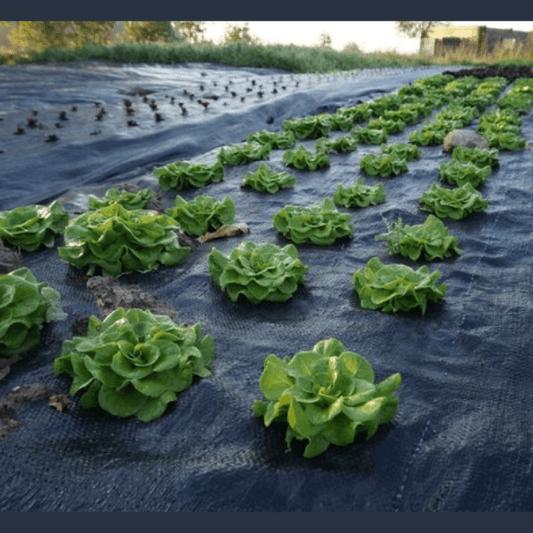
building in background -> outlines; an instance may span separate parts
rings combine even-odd
[[[485,26],[466,26],[452,27],[440,26],[429,30],[427,38],[422,38],[420,44],[420,54],[430,56],[441,56],[462,44],[472,52],[492,52],[497,44],[500,43],[504,46],[512,48],[518,44],[524,44],[531,36],[531,32],[515,31],[511,29],[503,29],[489,28]]]

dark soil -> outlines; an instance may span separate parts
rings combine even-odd
[[[14,430],[20,426],[19,422],[12,418],[13,412],[16,407],[32,403],[41,400],[46,400],[48,404],[60,412],[71,404],[72,400],[66,395],[62,393],[50,393],[44,384],[38,384],[16,387],[10,394],[3,398],[0,398],[0,441],[8,436]]]

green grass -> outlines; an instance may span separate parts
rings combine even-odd
[[[511,59],[505,51],[482,56],[473,55],[460,48],[447,56],[430,58],[418,55],[403,55],[395,53],[377,53],[369,54],[340,52],[332,49],[289,45],[274,45],[264,46],[239,42],[234,44],[216,45],[209,43],[192,44],[188,43],[171,44],[159,43],[121,43],[110,45],[89,44],[77,49],[61,49],[53,48],[42,51],[29,51],[21,53],[0,51],[0,65],[86,61],[100,61],[112,63],[141,63],[174,64],[189,62],[209,62],[239,67],[249,67],[281,69],[296,73],[324,73],[373,68],[443,65],[479,66],[493,64],[504,66],[512,64],[533,66],[533,61],[529,49]]]
[[[42,51],[32,51],[21,54],[0,54],[0,64],[17,64],[86,61],[101,61],[117,63],[145,63],[174,64],[188,62],[210,62],[235,66],[282,69],[297,73],[322,73],[338,71],[347,71],[357,69],[425,65],[433,64],[425,58],[389,55],[382,57],[356,53],[344,53],[329,49],[278,45],[266,46],[238,43],[219,46],[208,44],[184,44],[170,45],[151,43],[145,44],[134,43],[130,44],[99,45],[90,44],[78,49],[50,49]]]

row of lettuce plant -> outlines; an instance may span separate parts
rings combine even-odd
[[[208,336],[200,340],[200,327],[181,327],[146,312],[120,309],[101,322],[93,317],[87,336],[66,341],[54,365],[57,374],[69,374],[73,379],[71,394],[86,389],[81,401],[84,407],[99,406],[117,416],[137,416],[140,420],[149,421],[160,417],[179,392],[191,384],[193,375],[207,378],[214,353],[212,339]],[[325,451],[330,444],[344,445],[353,442],[356,432],[366,431],[368,439],[374,434],[379,424],[388,422],[396,412],[399,398],[391,396],[402,380],[397,373],[378,385],[373,385],[373,372],[368,362],[356,353],[346,351],[338,339],[328,339],[319,342],[310,352],[301,352],[282,361],[272,354],[265,361],[259,387],[267,400],[254,403],[255,414],[264,417],[265,426],[279,419],[287,423],[287,445],[295,438],[309,440],[303,456],[312,457]],[[236,302],[240,294],[251,294],[250,301],[285,301],[293,295],[308,269],[299,259],[295,246],[256,245],[247,240],[227,258],[213,248],[208,259],[209,269],[216,283]],[[354,273],[354,283],[364,307],[392,312],[420,307],[424,315],[428,300],[441,300],[446,289],[445,284],[435,285],[439,272],[429,273],[427,266],[415,271],[404,265],[384,265],[376,258],[371,258],[364,270]],[[279,149],[293,146],[295,138],[308,138],[288,128],[270,145],[273,135],[250,138],[246,147],[229,147],[221,151],[216,164],[203,169],[205,178],[198,182],[189,164],[174,165],[174,174],[180,176],[189,173],[186,179],[169,178],[168,168],[158,174],[161,188],[200,187],[223,179],[222,163],[230,165],[265,158],[277,141]],[[413,258],[422,255],[428,260],[461,253],[454,238],[448,236],[440,220],[429,215],[421,233],[439,234],[444,245],[411,250],[405,240],[420,235],[420,229],[397,224],[387,239],[390,247]],[[181,208],[183,220],[207,218],[204,226],[187,229],[192,235],[204,231],[216,219],[215,226],[233,221],[234,208],[229,197],[215,206],[203,197],[189,203],[177,196],[174,209],[167,214],[177,216]],[[119,194],[110,191],[105,204],[92,203],[93,216],[108,208],[112,214],[138,222],[142,215],[124,215],[129,211],[143,211],[141,206],[153,197],[148,193],[137,199],[122,197],[124,205],[120,205]],[[332,220],[345,228],[331,241],[322,227],[321,245],[351,235],[348,220],[335,215],[334,203],[329,199],[320,207],[331,216],[326,224],[332,227]],[[359,189],[362,205],[341,199],[343,190],[339,188],[338,203],[362,206],[383,201],[383,190],[378,187],[365,189],[360,179],[353,190]],[[393,97],[370,104],[366,119],[378,113],[400,111]],[[286,234],[302,240],[301,228],[290,227],[290,216],[277,213],[277,222]],[[349,151],[354,144],[320,142],[317,146],[317,154],[330,150]],[[138,268],[146,259],[138,249],[126,262],[126,268]],[[350,118],[357,113],[343,110],[335,129],[349,129]],[[387,286],[396,285],[393,295],[374,290],[376,278]],[[122,221],[108,220],[113,237],[123,235]],[[405,97],[419,96],[420,82],[402,91]],[[305,122],[310,131],[322,128],[327,121],[311,120]],[[478,151],[475,155],[490,162],[483,167],[494,165],[494,158]],[[388,133],[387,124],[378,117],[373,125]],[[441,78],[424,80],[428,86],[442,84]],[[173,254],[163,246],[157,254],[169,258]],[[111,354],[110,343],[117,345],[116,355]],[[449,91],[458,90],[463,85],[456,83]],[[186,228],[187,222],[179,221],[178,228]],[[148,212],[145,216],[164,216]],[[220,217],[212,215],[218,208]],[[383,146],[383,155],[390,151]],[[158,231],[159,240],[166,241]],[[184,343],[189,349],[179,349]]]

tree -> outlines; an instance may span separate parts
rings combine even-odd
[[[249,25],[247,21],[243,26],[236,25],[232,25],[226,29],[225,38],[225,44],[230,44],[239,42],[243,42],[249,44],[258,44],[258,40],[250,34]]]
[[[71,48],[80,47],[89,43],[106,44],[110,42],[115,21],[16,21],[12,27],[8,35],[10,41],[16,48],[28,48],[39,50],[55,47],[60,48]],[[3,26],[12,24],[10,22],[2,22]]]
[[[172,24],[179,37],[180,40],[183,40],[196,43],[202,40],[205,29],[205,21],[173,21]]]
[[[320,42],[319,47],[322,48],[331,48],[332,39],[330,35],[328,33],[324,32],[320,34]]]
[[[170,21],[126,21],[126,30],[130,40],[141,43],[148,42],[166,41],[168,42],[174,40],[174,31]]]
[[[396,21],[396,28],[399,32],[404,34],[412,38],[420,37],[421,38],[427,38],[430,30],[435,27],[440,26],[446,26],[450,24],[450,22],[438,21]]]
[[[353,42],[348,42],[343,48],[342,52],[348,54],[362,54],[362,52],[357,44]]]

